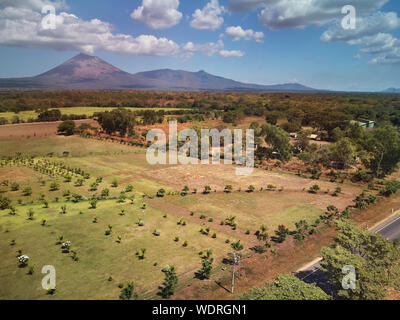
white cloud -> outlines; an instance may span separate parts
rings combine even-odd
[[[190,58],[197,52],[199,52],[207,56],[212,56],[218,53],[222,57],[226,58],[237,57],[242,57],[246,54],[244,52],[237,50],[233,50],[229,51],[224,49],[224,44],[222,40],[218,40],[217,42],[210,42],[202,44],[196,44],[192,42],[186,43],[183,47],[184,54],[181,56],[186,59],[186,60]]]
[[[66,4],[65,0],[53,0],[55,1],[49,0],[0,0],[0,8],[10,7],[14,7],[32,9],[34,10],[41,11],[42,8],[47,5],[51,5],[55,7],[55,9],[65,9],[69,7]]]
[[[247,12],[262,8],[259,18],[260,23],[269,29],[276,30],[286,28],[301,28],[313,25],[320,26],[326,24],[342,17],[341,10],[345,5],[353,5],[357,10],[357,15],[362,16],[372,13],[380,8],[390,0],[353,0],[349,2],[348,0],[230,0],[228,6],[229,9],[234,12]]]
[[[194,53],[199,52],[207,56],[212,56],[224,48],[224,44],[222,40],[218,40],[217,42],[210,42],[203,44],[196,44],[192,42],[189,42],[184,45],[183,49],[185,52],[185,57],[188,58],[194,55]]]
[[[144,23],[148,26],[153,29],[160,29],[169,28],[179,23],[182,17],[182,13],[177,10],[179,6],[179,0],[143,0],[141,6],[140,6],[132,12],[131,17],[133,19]]]
[[[357,45],[361,46],[360,53],[375,56],[370,62],[374,64],[391,64],[400,63],[400,40],[385,32],[400,27],[400,19],[395,12],[389,12],[385,13],[377,12],[373,14],[365,17],[359,17],[357,20],[357,25],[355,30],[345,30],[340,26],[339,22],[330,28],[322,34],[321,39],[322,41],[331,42],[345,42],[350,45]],[[359,53],[355,58],[362,57]]]
[[[363,37],[375,35],[379,33],[395,29],[400,27],[400,19],[395,12],[388,12],[386,13],[378,12],[366,17],[358,17],[356,27],[357,28],[353,30],[346,30],[342,28],[340,22],[337,23],[322,34],[321,39],[322,41],[329,42],[343,41],[347,42],[352,40],[359,39]]]
[[[377,54],[390,52],[394,48],[399,45],[399,40],[391,35],[386,33],[379,33],[379,34],[372,36],[365,37],[360,39],[349,41],[349,44],[354,45],[362,45],[361,52],[371,54]]]
[[[261,7],[265,6],[267,1],[263,0],[230,0],[228,5],[228,9],[233,12],[247,12],[252,11]]]
[[[174,42],[165,38],[157,38],[151,35],[141,35],[135,38],[130,35],[113,33],[111,24],[102,21],[98,19],[93,19],[89,21],[85,21],[72,14],[61,12],[56,17],[56,29],[43,29],[41,21],[43,16],[39,13],[27,8],[19,8],[7,7],[0,11],[0,45],[30,48],[42,48],[58,50],[74,50],[92,53],[98,50],[102,50],[120,53],[130,55],[152,55],[156,56],[173,55],[179,51],[179,46]]]
[[[225,34],[233,38],[233,41],[237,41],[242,39],[245,40],[252,40],[258,42],[263,42],[264,34],[263,32],[256,32],[251,29],[244,30],[241,26],[231,26],[227,28],[226,29]]]
[[[294,1],[290,0],[269,0],[264,1],[272,3],[266,7],[261,11],[260,18],[260,23],[273,30],[285,28],[301,28],[313,25],[320,26],[341,18],[342,16],[341,10],[344,6],[349,4],[349,0],[298,0]],[[372,12],[383,6],[389,0],[352,0],[350,4],[356,7],[357,14],[359,17]]]
[[[391,64],[400,63],[400,40],[390,34],[386,33],[379,33],[372,36],[368,36],[358,39],[348,41],[348,44],[353,45],[361,45],[360,53],[365,54],[372,55],[376,56],[369,62],[375,64]],[[359,53],[356,57],[361,56]]]
[[[225,11],[224,7],[219,5],[218,0],[212,0],[202,9],[196,9],[192,16],[193,18],[190,24],[193,28],[197,29],[206,30],[211,30],[213,31],[219,28],[223,24],[224,20],[221,16]]]
[[[229,0],[228,9],[234,12],[247,12],[261,9],[259,15],[259,22],[264,26],[272,30],[277,30],[287,28],[304,28],[313,25],[320,26],[331,25],[321,36],[321,40],[327,42],[345,42],[351,45],[357,45],[361,46],[360,53],[355,58],[359,58],[363,54],[375,55],[370,62],[378,64],[400,63],[400,45],[398,39],[386,32],[400,27],[400,19],[395,12],[378,12],[389,0],[353,0],[349,2],[348,0]],[[346,30],[341,27],[341,21],[344,16],[340,10],[346,5],[353,5],[356,9],[357,25],[355,30]]]
[[[238,57],[242,57],[246,54],[244,52],[237,50],[232,50],[230,51],[226,50],[222,50],[218,52],[221,57],[227,58]]]

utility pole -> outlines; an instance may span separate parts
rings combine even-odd
[[[231,292],[233,295],[234,291],[234,287],[235,273],[236,258],[236,253],[233,253],[233,262],[232,277],[232,288]]]
[[[241,277],[240,266],[241,259],[241,255],[239,253],[238,255],[238,273],[239,279]]]

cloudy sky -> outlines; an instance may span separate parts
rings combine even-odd
[[[163,68],[180,69],[191,71],[205,70],[210,73],[245,82],[268,84],[298,82],[315,88],[352,91],[376,91],[400,86],[400,0],[155,0],[0,0],[0,77],[17,77],[37,75],[65,61],[79,52],[95,55],[124,70],[132,73]],[[352,5],[356,10],[356,29],[343,29],[342,21],[345,17],[341,10],[346,5]],[[56,17],[53,21],[41,10],[48,5],[54,6]],[[47,27],[54,23],[55,29]]]

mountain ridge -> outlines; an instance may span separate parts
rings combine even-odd
[[[400,93],[400,88],[396,88],[392,87],[387,89],[380,92],[384,93]]]
[[[123,90],[129,89],[150,90],[189,91],[243,91],[248,92],[252,91],[263,92],[312,92],[325,91],[312,88],[296,83],[291,83],[272,85],[263,85],[248,83],[244,83],[208,73],[203,70],[196,72],[191,72],[182,70],[162,69],[140,72],[133,74],[124,71],[95,56],[80,53],[60,65],[53,68],[34,77],[14,78],[0,78],[0,88],[5,89],[90,89],[114,90],[118,89]]]

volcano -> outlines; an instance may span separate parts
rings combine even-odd
[[[194,72],[179,70],[164,69],[132,74],[119,69],[97,57],[81,53],[62,64],[46,72],[34,77],[0,79],[0,88],[7,89],[52,89],[61,90],[65,89],[96,90],[122,90],[126,89],[147,90],[192,91],[221,91],[266,92],[314,92],[318,90],[295,83],[266,86],[267,85],[248,84],[217,76],[208,73],[204,71]]]

